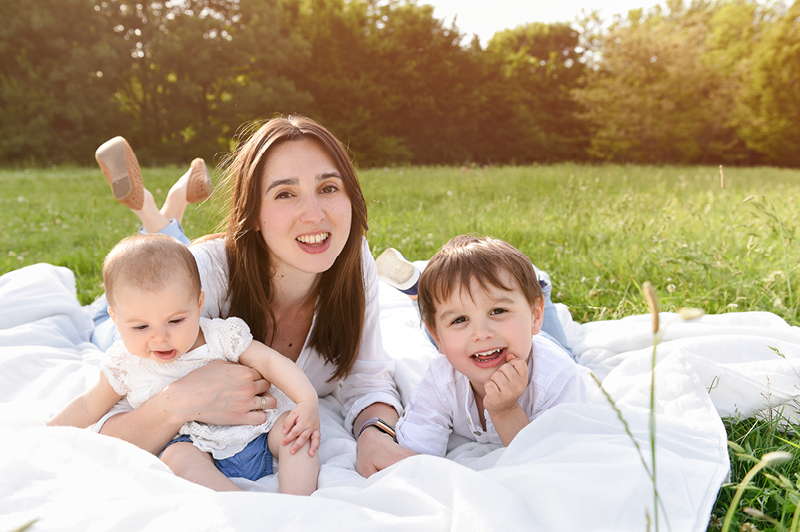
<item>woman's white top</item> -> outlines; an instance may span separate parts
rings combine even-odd
[[[125,347],[121,340],[109,347],[101,364],[101,369],[116,392],[126,397],[131,407],[137,408],[174,381],[215,360],[238,362],[240,356],[250,345],[253,339],[248,326],[242,319],[235,318],[215,319],[200,318],[200,325],[205,338],[205,344],[184,354],[171,362],[163,363],[131,354]],[[294,408],[294,403],[274,386],[270,390],[278,402],[276,408],[265,411],[267,415],[266,421],[260,425],[218,426],[191,421],[182,426],[178,433],[190,435],[195,446],[219,459],[227,458],[238,453],[252,440],[271,429],[279,415]]]
[[[377,269],[365,237],[362,241],[362,264],[365,281],[366,303],[364,323],[358,357],[349,376],[340,382],[330,380],[336,368],[328,364],[318,351],[309,347],[307,338],[296,363],[305,372],[321,398],[337,391],[343,405],[342,409],[346,429],[351,431],[355,419],[362,410],[375,403],[387,403],[401,413],[402,407],[394,379],[394,362],[388,355],[383,347],[380,326],[380,309],[378,297]],[[205,296],[204,317],[226,317],[231,305],[227,297],[228,281],[228,267],[223,239],[219,238],[189,247],[197,261]],[[315,312],[312,325],[320,318]]]

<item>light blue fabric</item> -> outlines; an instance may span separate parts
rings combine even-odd
[[[563,348],[574,358],[571,347],[569,347],[564,329],[558,318],[556,309],[551,300],[552,284],[547,273],[535,268],[544,293],[545,303],[542,328],[540,334],[543,334],[550,339],[554,341]]]
[[[111,319],[107,309],[108,305],[105,293],[92,305],[98,305],[98,309],[96,313],[93,317],[93,321],[95,326],[92,333],[91,342],[103,351],[107,350],[115,342],[122,339],[115,325]],[[179,222],[175,219],[171,219],[169,224],[158,233],[173,237],[185,245],[189,246],[190,240],[186,236]],[[142,226],[139,231],[139,234],[147,234]]]
[[[189,246],[190,242],[178,220],[174,219],[170,219],[170,223],[164,228],[157,233],[169,236],[171,236],[185,245]],[[143,226],[139,230],[139,234],[147,234]]]

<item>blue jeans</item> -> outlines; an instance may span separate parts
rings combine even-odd
[[[100,306],[93,317],[93,321],[95,326],[91,338],[91,342],[103,351],[107,350],[114,342],[121,339],[115,324],[110,318],[107,308],[108,306],[105,293],[93,304]],[[158,233],[171,236],[187,246],[191,243],[186,236],[178,220],[172,219],[169,224]],[[144,234],[144,228],[140,228],[139,233]]]
[[[243,478],[255,481],[273,474],[273,457],[268,444],[268,433],[263,433],[250,442],[242,451],[226,459],[213,459],[215,465],[227,478]],[[169,443],[167,447],[175,443],[184,442],[192,443],[191,437],[187,435],[179,435]]]
[[[552,284],[548,274],[534,267],[539,278],[539,282],[543,290],[545,299],[545,303],[542,328],[539,334],[541,334],[554,341],[562,347],[573,357],[572,349],[568,345],[566,334],[558,318],[556,310],[551,300]]]

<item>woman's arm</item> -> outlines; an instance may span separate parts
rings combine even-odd
[[[49,426],[72,426],[80,428],[86,428],[97,422],[107,411],[123,397],[115,391],[104,374],[100,371],[99,380],[95,385],[74,399],[63,409],[45,423]]]
[[[344,381],[340,393],[344,403],[345,427],[351,427],[356,437],[365,421],[376,416],[394,427],[402,409],[394,378],[394,362],[384,350],[380,328],[380,306],[378,296],[377,268],[365,238],[362,242],[362,262],[364,270],[366,306],[360,351],[352,372]],[[371,426],[363,431],[357,441],[357,472],[366,478],[414,453],[400,446],[389,436]]]
[[[416,454],[394,442],[392,437],[382,432],[373,426],[367,427],[358,437],[358,432],[366,421],[373,417],[377,417],[395,427],[398,419],[398,415],[394,407],[381,403],[376,403],[367,407],[358,415],[354,424],[354,436],[357,436],[357,458],[356,469],[358,473],[367,478],[381,470],[403,459]]]
[[[223,425],[262,424],[267,417],[261,409],[261,398],[256,396],[266,393],[270,385],[257,371],[243,365],[220,361],[216,361],[191,372],[184,377],[175,381],[142,405],[134,410],[113,416],[106,421],[99,432],[128,441],[154,454],[159,453],[176,434],[183,424],[193,420],[213,424]],[[268,398],[270,408],[275,406],[275,398]]]

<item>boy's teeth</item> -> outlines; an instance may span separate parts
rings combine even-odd
[[[491,357],[497,355],[502,351],[502,348],[498,348],[493,350],[481,353],[477,353],[473,355],[473,358],[479,358],[484,357],[482,358]]]
[[[307,244],[316,244],[321,242],[328,238],[331,233],[321,233],[314,235],[304,235],[297,237],[297,240]]]

